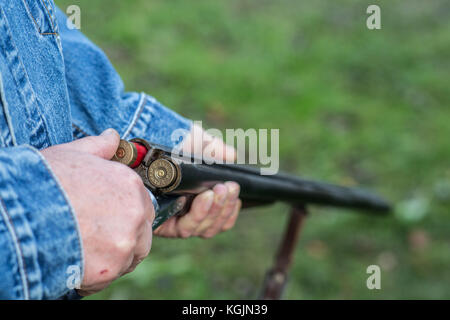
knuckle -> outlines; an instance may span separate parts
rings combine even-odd
[[[192,219],[193,222],[198,224],[202,222],[207,216],[208,215],[208,211],[202,210],[195,210],[197,211],[192,211],[187,214],[186,213],[186,218],[188,218]]]
[[[136,228],[140,227],[145,221],[146,219],[145,212],[144,208],[141,208],[138,204],[134,209],[130,210],[129,218],[130,220],[131,225]]]
[[[131,236],[131,232],[129,236],[123,236],[116,241],[114,245],[115,246],[115,250],[122,258],[126,258],[133,252],[136,245],[136,239],[133,239],[135,238]]]
[[[151,250],[151,246],[150,245],[144,254],[144,257],[141,259],[144,259],[150,254]]]
[[[108,162],[110,167],[109,170],[113,170],[115,175],[117,176],[121,176],[126,175],[126,173],[128,170],[128,168],[122,164],[117,162],[111,161],[109,162]]]
[[[127,188],[131,186],[133,182],[134,176],[136,173],[132,170],[126,166],[122,164],[114,162],[110,162],[109,164],[110,164],[111,175],[122,187],[126,187]]]
[[[216,232],[208,231],[207,231],[199,236],[204,239],[209,239],[215,236]]]
[[[150,221],[152,224],[154,220],[155,220],[156,216],[155,210],[151,204],[149,211],[149,215]]]
[[[184,229],[180,229],[178,233],[179,233],[179,237],[185,239],[191,237],[191,233],[190,230]]]
[[[128,167],[122,164],[114,162],[110,162],[111,167],[112,166],[111,170],[113,171],[113,176],[120,180],[121,185],[122,185],[127,188],[131,187],[135,187],[138,185],[142,185],[143,183],[140,177],[135,171]]]
[[[220,215],[219,215],[222,211],[221,209],[217,211],[208,215],[202,222],[204,226],[208,226],[208,228],[215,224],[218,219],[219,219]],[[204,224],[203,222],[204,220]]]
[[[223,209],[222,213],[223,217],[227,217],[233,214],[236,206],[236,201],[229,201]]]
[[[129,170],[127,179],[130,184],[131,187],[134,188],[141,188],[143,187],[143,183],[142,180],[139,175],[135,172],[131,170]]]
[[[125,274],[131,273],[132,272],[136,269],[137,265],[138,264],[134,265],[133,265],[128,268],[125,272]]]
[[[98,143],[97,138],[98,137],[92,136],[87,136],[83,138],[83,142],[87,145],[92,146],[97,146]]]
[[[150,253],[151,249],[150,247],[146,249],[145,252],[144,251],[141,255],[140,254],[137,258],[140,264]]]
[[[233,222],[228,223],[225,225],[224,226],[222,229],[223,231],[227,231],[233,228],[235,224],[236,220],[231,221]]]
[[[148,247],[142,254],[137,257],[138,263],[138,264],[142,262],[150,253],[151,249],[151,247]]]

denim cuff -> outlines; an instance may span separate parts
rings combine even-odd
[[[0,243],[0,285],[0,298],[7,299],[55,299],[69,292],[71,276],[81,280],[83,276],[83,255],[81,239],[76,218],[66,195],[41,154],[34,148],[27,146],[0,149]]]
[[[184,138],[190,131],[192,125],[192,121],[185,118],[173,111],[165,107],[154,98],[149,95],[142,93],[139,105],[129,127],[123,135],[123,139],[141,138],[153,143],[172,148],[182,142]]]

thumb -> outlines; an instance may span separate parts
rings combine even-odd
[[[100,157],[104,159],[109,160],[113,157],[116,152],[120,142],[120,137],[116,130],[110,128],[101,133],[99,136],[91,136],[76,140],[70,143],[70,149],[76,149],[78,152],[87,153]]]

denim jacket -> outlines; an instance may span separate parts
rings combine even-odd
[[[103,52],[78,31],[67,28],[65,15],[55,6],[52,0],[0,0],[0,299],[53,299],[61,297],[70,291],[66,284],[70,266],[77,266],[83,273],[83,251],[77,221],[67,196],[47,163],[38,150],[90,135],[96,135],[111,127],[116,129],[123,138],[141,137],[150,141],[171,147],[180,141],[170,141],[171,132],[178,128],[189,129],[192,123],[163,106],[152,97],[143,93],[125,92],[120,78]]]

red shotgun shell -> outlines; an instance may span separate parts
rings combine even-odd
[[[132,142],[136,148],[137,152],[137,156],[135,161],[129,166],[132,168],[136,168],[141,163],[147,152],[147,151],[146,147],[138,143],[134,142]]]

